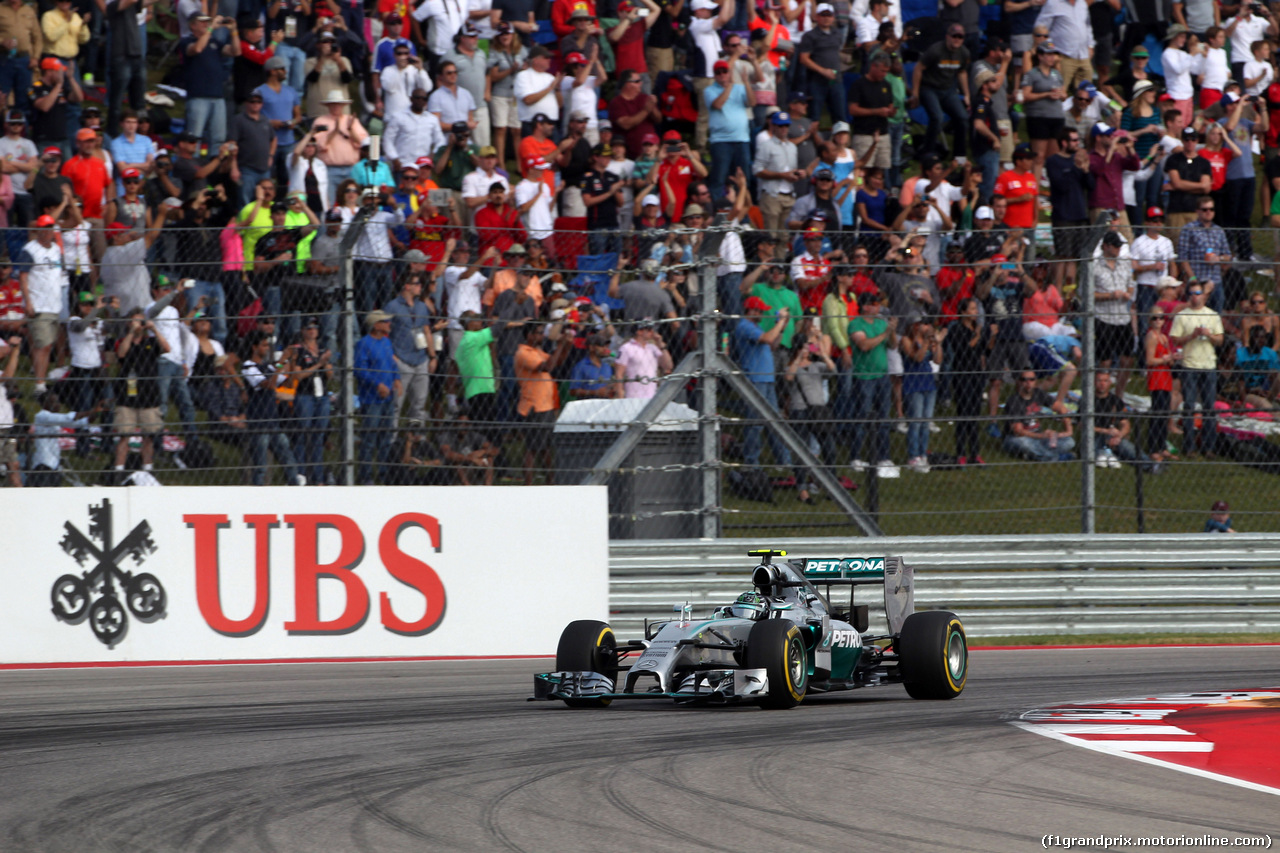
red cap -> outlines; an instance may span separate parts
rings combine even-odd
[[[1229,511],[1229,504],[1223,500],[1219,500],[1214,502],[1211,508],[1213,512],[1225,512]]]
[[[540,156],[528,158],[525,162],[526,169],[547,169],[549,166],[545,159]]]
[[[681,142],[682,138],[679,131],[673,129],[665,132],[662,137],[662,140],[666,142]]]
[[[811,234],[824,234],[824,229],[816,226],[811,226],[806,229],[806,233]]]
[[[1153,206],[1148,208],[1145,215],[1147,219],[1164,218],[1165,214],[1162,208],[1157,206]]]
[[[42,156],[55,155],[61,157],[63,153],[61,149],[57,146],[47,146],[42,152]]]
[[[47,57],[42,60],[40,66],[42,70],[63,70],[65,67],[63,63],[58,59],[54,57]]]
[[[772,309],[768,304],[758,297],[752,296],[744,300],[744,308],[747,310],[757,310],[763,312],[767,312]]]
[[[45,214],[36,219],[33,226],[39,228],[53,227],[56,223],[55,219],[52,216]]]
[[[730,66],[728,62],[723,60],[717,60],[713,65],[713,72],[728,71]]]
[[[393,13],[385,17],[383,21],[384,25],[397,24],[403,24],[403,20],[401,16]]]
[[[416,164],[419,168],[429,168],[433,167],[433,160],[428,156],[423,156],[417,159]]]
[[[120,175],[121,179],[129,179],[140,178],[141,174],[139,170],[131,168],[122,171]]]
[[[565,63],[568,65],[585,65],[587,62],[586,57],[580,52],[575,51],[568,53],[565,57]]]
[[[659,137],[655,133],[649,132],[642,137],[642,144],[654,143],[655,144],[660,142]]]
[[[117,221],[106,225],[106,230],[111,233],[121,232],[129,230],[129,226]]]
[[[991,263],[1004,263],[1008,261],[1008,259],[1005,255],[1001,254],[997,254],[991,257]]]
[[[335,14],[331,9],[326,6],[320,5],[322,6],[315,7],[314,12],[317,16],[331,17]]]
[[[91,128],[85,127],[76,132],[76,141],[82,141],[97,139],[97,134],[95,130]]]

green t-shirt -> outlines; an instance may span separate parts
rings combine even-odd
[[[773,310],[761,316],[758,324],[763,331],[771,330],[777,321],[776,312],[784,306],[788,309],[790,318],[780,337],[779,346],[785,349],[790,347],[799,319],[805,315],[797,292],[786,286],[775,288],[759,281],[752,288],[751,295],[761,299]]]
[[[890,74],[885,77],[889,84],[897,111],[888,119],[888,123],[896,125],[905,123],[907,116],[907,111],[905,106],[906,98],[906,90],[905,81],[899,76]]]
[[[455,148],[451,154],[447,164],[443,170],[437,173],[436,181],[440,188],[461,191],[464,176],[476,170],[472,158],[479,155],[479,148],[472,143],[461,149]],[[438,149],[433,156],[433,162],[439,164],[448,146],[447,145]]]
[[[861,332],[869,338],[874,338],[884,333],[887,328],[887,321],[879,315],[870,318],[861,316],[855,317],[849,323],[848,332],[851,343],[852,363],[852,375],[857,378],[876,378],[886,375],[888,371],[887,356],[887,339],[869,351],[863,351],[853,341],[855,333]]]
[[[464,332],[455,355],[464,389],[464,398],[469,399],[478,394],[496,392],[492,354],[488,346],[495,340],[491,327],[480,330]]]

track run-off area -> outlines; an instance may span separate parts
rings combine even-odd
[[[1280,786],[1230,784],[1205,771],[1205,740],[1255,738],[1258,763],[1278,760],[1280,709],[1260,702],[1199,732],[1117,702],[1193,693],[1280,692],[1280,646],[973,650],[965,693],[953,702],[914,701],[897,685],[808,699],[791,711],[763,711],[754,707],[688,708],[661,701],[618,702],[602,710],[571,710],[558,703],[530,703],[533,673],[553,668],[550,660],[384,662],[0,670],[0,851],[68,851],[277,851],[649,851],[1028,851],[1083,838],[1073,849],[1152,849],[1104,841],[1156,837],[1194,839],[1280,838]],[[1176,762],[1140,760],[1124,743],[1163,737],[1183,742]],[[1180,849],[1228,849],[1211,840]],[[1081,731],[1100,722],[1120,728]]]

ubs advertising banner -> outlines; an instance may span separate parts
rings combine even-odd
[[[554,654],[563,625],[575,619],[605,619],[608,611],[607,497],[605,487],[464,488],[109,488],[1,490],[0,503],[8,539],[0,557],[7,588],[0,600],[0,664],[320,659],[382,657],[516,656]]]

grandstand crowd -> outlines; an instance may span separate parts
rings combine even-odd
[[[1268,419],[1277,405],[1280,329],[1271,298],[1279,249],[1267,227],[1280,213],[1280,87],[1274,64],[1280,29],[1270,5],[1199,0],[426,0],[61,0],[0,2],[0,92],[5,97],[0,155],[0,365],[0,460],[9,486],[63,484],[63,450],[99,456],[108,482],[166,467],[241,466],[246,483],[332,484],[342,373],[354,373],[360,483],[539,481],[555,467],[551,426],[570,400],[648,397],[698,344],[700,289],[715,279],[719,341],[775,412],[750,412],[732,452],[747,465],[794,463],[780,441],[764,457],[765,416],[789,419],[824,463],[885,476],[986,463],[982,454],[1065,462],[1092,441],[1100,468],[1130,463],[1159,474],[1170,461],[1230,455],[1216,422],[1219,413]],[[1082,436],[1072,415],[1083,380],[1097,391],[1095,435]],[[1097,364],[1082,365],[1085,298],[1093,299]],[[930,446],[942,415],[955,423],[953,447]],[[906,432],[906,454],[894,462],[889,436]]]

